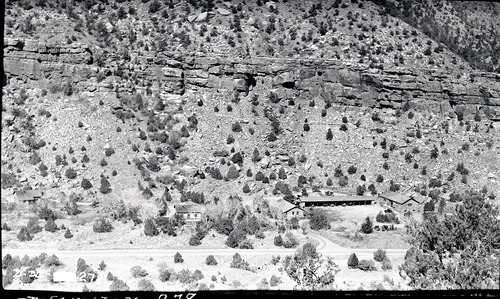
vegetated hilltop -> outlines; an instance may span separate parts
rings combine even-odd
[[[245,3],[154,1],[79,2],[25,1],[6,4],[5,72],[8,83],[3,90],[2,165],[2,188],[18,187],[49,188],[55,195],[58,191],[82,193],[85,200],[91,201],[111,197],[132,201],[142,196],[152,204],[168,199],[206,203],[236,195],[246,199],[260,197],[264,194],[288,195],[294,190],[325,188],[344,193],[375,193],[387,190],[413,190],[436,198],[440,192],[483,187],[493,199],[498,192],[498,160],[493,122],[499,119],[499,75],[471,70],[468,62],[402,20],[383,13],[384,7],[371,2],[343,0],[329,4],[289,2]]]
[[[417,66],[429,68],[437,67],[458,74],[470,70],[469,63],[474,67],[490,71],[497,69],[498,47],[496,33],[498,4],[457,4],[444,1],[402,1],[342,1],[338,0],[327,3],[320,1],[285,1],[277,3],[270,1],[258,1],[247,3],[240,1],[223,2],[219,1],[115,1],[33,1],[25,0],[16,5],[6,0],[6,36],[34,38],[39,41],[60,44],[87,43],[94,49],[96,62],[100,65],[122,59],[128,60],[135,55],[154,55],[160,52],[181,51],[187,53],[222,53],[229,56],[308,57],[339,60],[373,68],[396,66]],[[465,61],[450,52],[458,53]]]

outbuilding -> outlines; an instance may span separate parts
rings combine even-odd
[[[43,197],[43,192],[39,190],[27,190],[23,191],[16,191],[15,194],[17,200],[24,203],[33,204],[35,203]]]

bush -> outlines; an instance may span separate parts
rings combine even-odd
[[[246,183],[243,188],[243,190],[242,188],[243,193],[250,193],[251,191],[247,183]]]
[[[241,229],[237,228],[235,228],[229,235],[225,243],[228,246],[232,248],[235,248],[239,246],[241,242],[245,239],[245,234]]]
[[[92,184],[91,184],[90,180],[89,180],[85,178],[83,178],[81,183],[81,187],[85,190],[87,190],[91,188],[92,188]]]
[[[376,269],[375,264],[373,260],[368,260],[364,259],[360,261],[359,260],[358,266],[357,268],[364,271],[375,271]]]
[[[111,232],[113,229],[112,225],[111,224],[108,220],[103,217],[100,217],[94,221],[93,227],[93,231],[99,233]]]
[[[126,283],[119,279],[114,279],[110,287],[110,291],[114,292],[115,291],[129,291],[130,289]]]
[[[151,291],[149,292],[155,291],[155,287],[152,283],[152,282],[144,278],[140,280],[138,284],[138,290],[141,291]]]
[[[233,259],[230,265],[231,268],[241,269],[246,270],[250,270],[248,262],[242,259],[240,255],[237,253],[234,254]]]
[[[13,268],[13,259],[11,255],[12,254],[6,254],[2,260],[2,269]]]
[[[276,286],[282,282],[280,278],[274,275],[273,274],[270,280],[270,285],[271,287],[275,287]]]
[[[159,232],[155,223],[153,219],[148,219],[145,221],[144,228],[144,232],[146,236],[155,236],[159,234]]]
[[[183,263],[184,261],[184,260],[179,252],[177,252],[174,257],[174,263]]]
[[[354,269],[358,267],[359,262],[357,256],[356,257],[355,253],[352,253],[349,258],[348,261],[348,267]]]
[[[241,132],[242,130],[241,126],[239,122],[236,122],[232,124],[232,131],[235,132]]]
[[[274,245],[279,247],[283,245],[283,240],[281,236],[282,235],[277,235],[279,236],[275,236],[274,239]]]
[[[392,268],[392,264],[389,258],[386,255],[382,261],[382,269],[385,270],[391,270]]]
[[[349,174],[353,174],[357,172],[357,168],[355,166],[351,165],[350,167],[349,165],[348,172]]]
[[[366,191],[366,187],[363,185],[359,185],[356,190],[357,195],[360,196],[364,195],[364,194]]]
[[[44,227],[46,231],[50,232],[54,232],[58,230],[59,230],[59,229],[56,224],[54,220],[50,219],[49,219],[46,223]]]
[[[348,183],[348,178],[347,176],[343,176],[339,178],[339,186],[343,187],[347,185]]]
[[[206,264],[209,265],[216,265],[218,264],[216,260],[213,255],[209,255],[206,260]]]
[[[133,266],[130,270],[131,273],[134,278],[143,277],[148,276],[148,272],[144,269],[137,265],[138,266]]]
[[[27,228],[29,231],[29,233],[33,235],[37,233],[42,231],[42,227],[38,224],[39,221],[37,217],[33,217],[31,218],[30,218],[27,224]]]
[[[76,178],[77,174],[75,170],[71,168],[68,168],[65,173],[65,176],[70,179],[72,179]]]
[[[105,270],[107,266],[104,261],[101,261],[98,268],[100,271],[104,271]]]
[[[330,128],[327,130],[326,139],[327,140],[329,141],[333,139],[333,134]]]
[[[228,179],[235,179],[239,177],[239,173],[237,169],[234,165],[231,165],[228,171],[227,175]]]
[[[101,177],[101,181],[100,192],[103,194],[107,194],[111,192],[111,186],[108,180],[103,176]]]
[[[310,220],[310,225],[311,229],[315,230],[328,229],[330,228],[330,223],[327,216],[322,212],[320,211],[313,211],[312,216]]]
[[[161,282],[165,282],[169,280],[170,280],[171,276],[171,273],[166,269],[160,269],[159,278]]]
[[[53,254],[54,255],[48,256],[44,261],[43,259],[43,264],[47,267],[55,267],[63,265],[61,261],[59,260],[57,256]]]
[[[9,267],[10,268],[6,268],[6,272],[5,275],[2,275],[2,285],[4,288],[9,285],[13,283],[14,277],[14,271],[13,269]]]
[[[195,281],[197,281],[203,279],[204,277],[201,271],[199,270],[195,270],[192,276]]]
[[[378,262],[382,262],[387,256],[386,255],[386,251],[381,249],[378,249],[378,250],[374,252],[374,260]]]
[[[180,271],[177,276],[179,281],[180,282],[184,284],[188,284],[194,282],[194,279],[190,270],[186,269],[184,269]]]
[[[295,238],[291,232],[290,232],[286,234],[286,238],[283,242],[283,246],[286,248],[292,248],[296,247],[299,243],[296,238]]]

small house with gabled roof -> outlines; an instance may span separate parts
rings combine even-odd
[[[175,213],[183,217],[184,220],[188,222],[197,222],[202,220],[202,217],[204,213],[204,207],[200,205],[190,204],[186,204],[188,205],[178,205],[174,206],[175,210]]]
[[[282,212],[285,217],[285,218],[290,219],[295,217],[299,219],[303,218],[309,214],[310,213],[301,207],[288,201],[283,199],[279,199],[274,204],[277,209]]]

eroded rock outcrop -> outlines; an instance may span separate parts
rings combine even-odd
[[[468,114],[480,109],[492,120],[500,120],[500,74],[479,72],[460,78],[454,78],[444,72],[414,69],[366,69],[331,60],[257,57],[247,58],[228,57],[198,53],[194,54],[168,53],[154,57],[134,56],[128,61],[120,61],[113,57],[106,57],[103,67],[97,66],[91,50],[88,46],[80,44],[60,46],[51,46],[34,41],[17,39],[4,39],[4,73],[8,81],[12,80],[49,82],[50,81],[71,81],[81,90],[116,91],[131,92],[133,88],[150,88],[163,94],[167,93],[182,94],[186,92],[204,89],[218,89],[233,90],[247,94],[249,90],[260,84],[266,90],[271,89],[276,90],[283,96],[293,95],[306,98],[322,97],[344,105],[379,107],[399,107],[407,101],[453,116],[457,112]],[[110,78],[102,82],[96,78],[105,74]],[[133,85],[130,78],[134,78]]]

